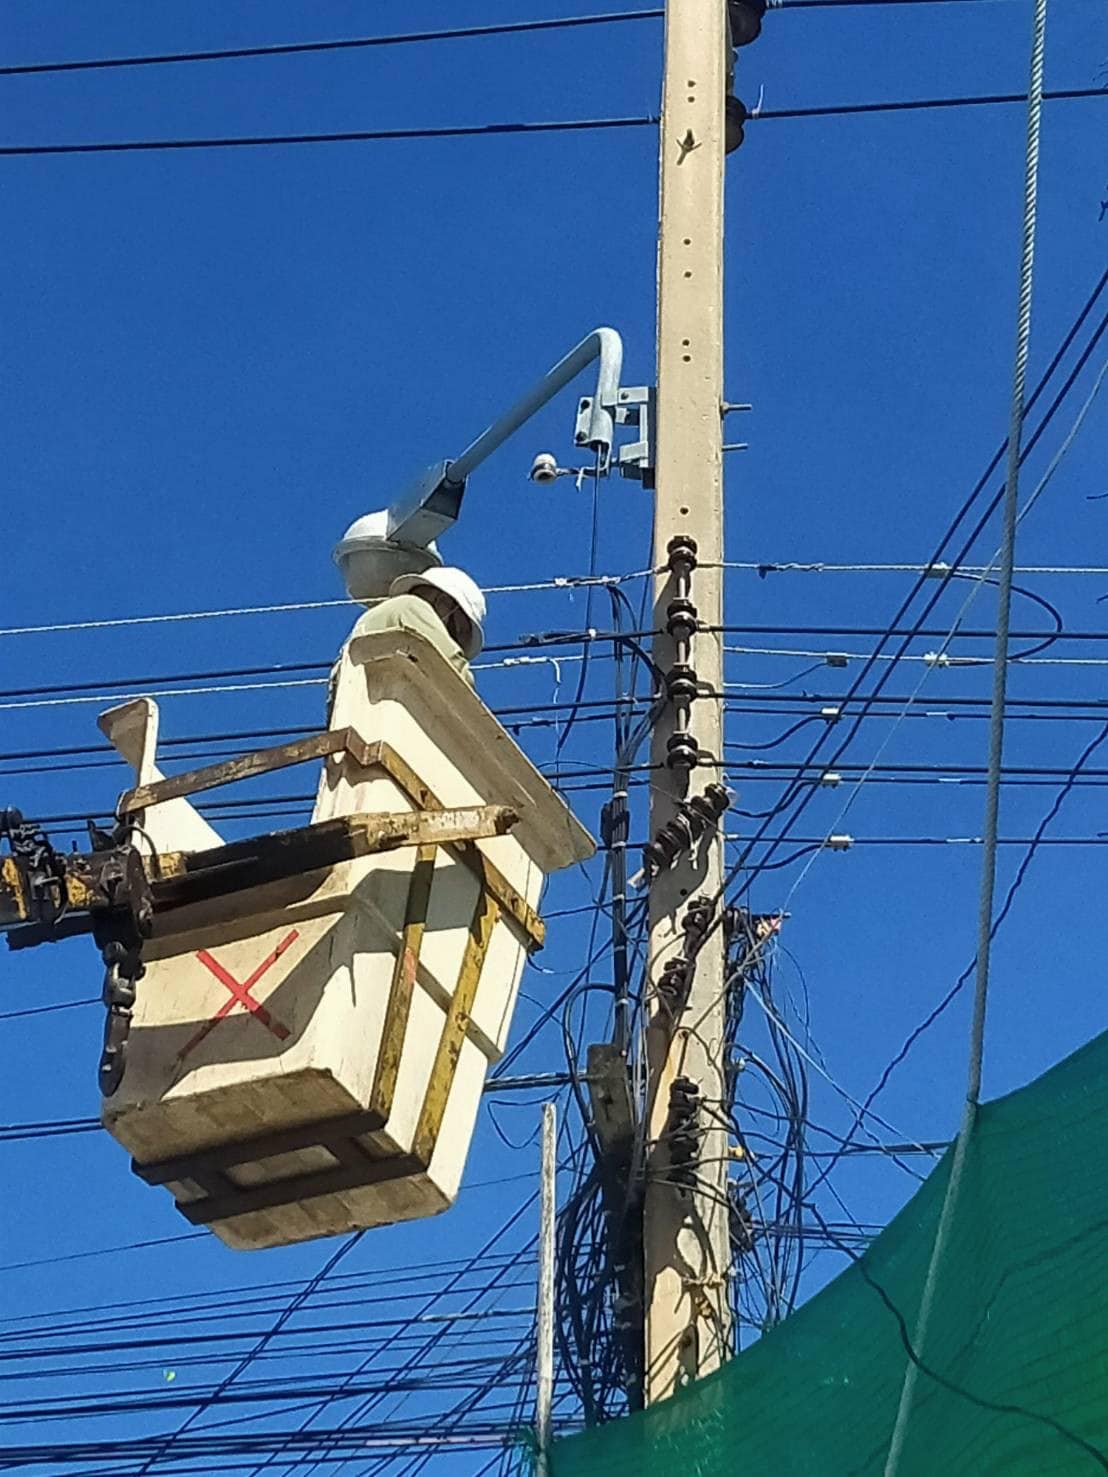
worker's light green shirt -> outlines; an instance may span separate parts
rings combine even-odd
[[[351,635],[351,639],[366,634],[398,629],[412,632],[434,645],[472,689],[475,685],[467,661],[462,651],[429,603],[415,594],[407,593],[391,597],[368,609],[358,620]]]

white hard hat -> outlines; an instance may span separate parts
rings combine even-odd
[[[406,573],[395,580],[390,588],[390,595],[400,595],[426,586],[445,592],[456,604],[469,623],[469,637],[460,644],[468,661],[477,656],[483,646],[483,624],[486,614],[486,603],[482,592],[474,580],[461,569],[454,567],[434,567],[419,573]]]

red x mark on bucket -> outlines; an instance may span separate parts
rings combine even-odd
[[[251,994],[251,990],[299,936],[294,928],[257,967],[245,981],[240,982],[207,950],[197,951],[196,958],[230,991],[230,997],[209,1021],[204,1023],[178,1055],[182,1060],[203,1041],[219,1021],[225,1018],[239,1002],[280,1041],[287,1040],[291,1033],[285,1025],[273,1017],[266,1007]]]

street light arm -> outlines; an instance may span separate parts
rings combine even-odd
[[[605,453],[610,452],[613,439],[613,417],[611,409],[617,399],[622,367],[622,342],[619,333],[608,327],[596,328],[544,375],[535,386],[474,440],[455,460],[430,467],[388,510],[388,539],[425,546],[457,521],[467,477],[527,421],[540,410],[594,359],[599,359],[596,393],[589,408],[588,425],[579,444]]]
[[[461,482],[510,436],[552,399],[594,359],[600,360],[596,393],[592,403],[586,441],[582,443],[592,449],[610,450],[613,437],[613,415],[604,406],[613,404],[617,396],[622,366],[622,342],[618,332],[608,327],[600,327],[583,339],[551,369],[514,406],[491,425],[449,465],[447,474],[450,481]]]

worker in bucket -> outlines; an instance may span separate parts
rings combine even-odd
[[[474,683],[469,664],[481,651],[486,604],[479,586],[462,569],[451,567],[432,567],[423,572],[402,575],[392,583],[388,597],[365,612],[357,622],[351,637],[389,630],[407,630],[425,639],[435,646],[472,688]]]

